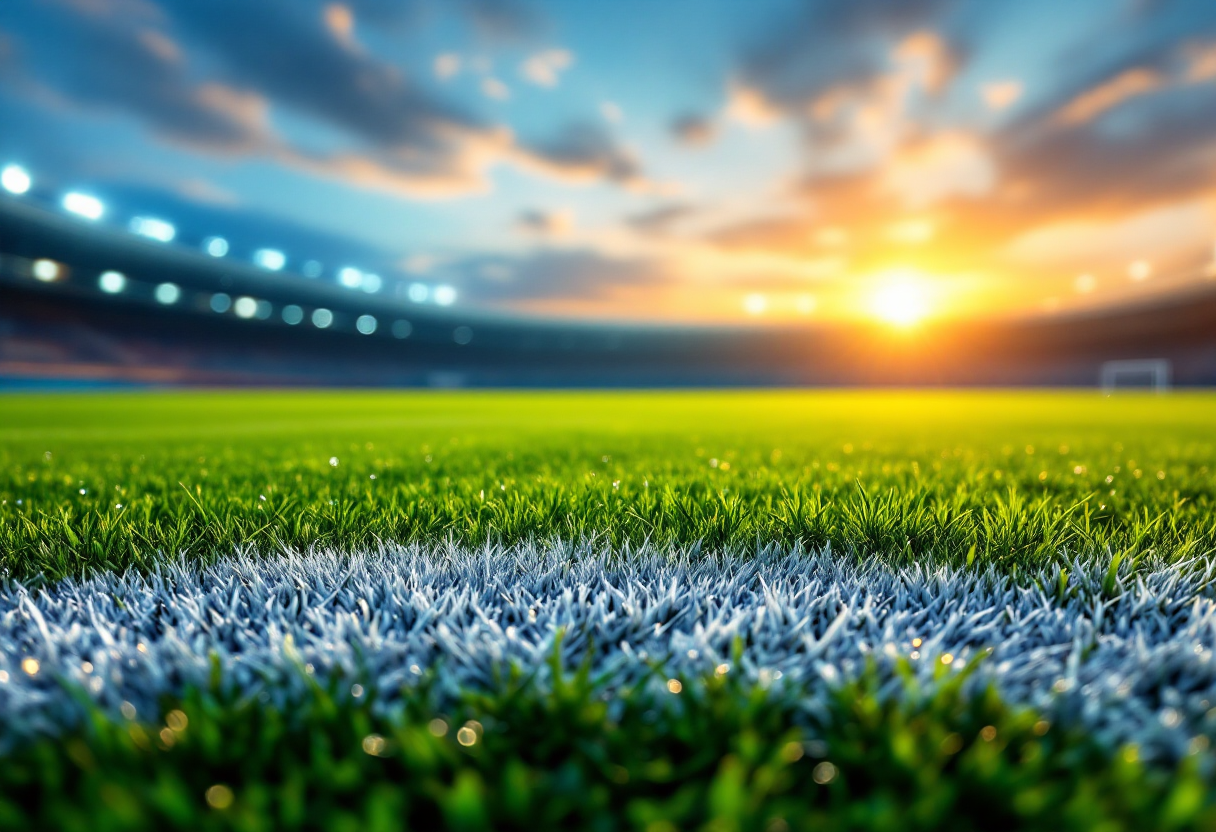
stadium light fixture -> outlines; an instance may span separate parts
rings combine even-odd
[[[229,250],[229,244],[227,240],[221,237],[212,236],[207,238],[203,242],[203,248],[205,252],[211,256],[219,258],[226,256]]]
[[[137,216],[130,221],[130,230],[135,234],[165,243],[172,241],[176,234],[176,229],[171,223],[155,218]]]
[[[408,288],[408,296],[411,301],[417,303],[422,303],[426,301],[429,295],[429,289],[425,284],[419,283],[411,283]]]
[[[155,290],[155,299],[160,303],[164,305],[170,305],[175,304],[180,298],[182,292],[176,284],[169,282],[158,284]]]
[[[361,288],[368,293],[376,293],[381,290],[383,283],[382,278],[377,274],[371,273],[364,275],[363,283]]]
[[[61,276],[62,270],[58,262],[48,259],[38,259],[33,262],[31,271],[34,277],[38,280],[44,282],[53,282]]]
[[[237,317],[244,319],[250,319],[257,313],[257,300],[251,297],[245,296],[237,298],[233,306],[233,310]]]
[[[364,279],[364,275],[359,269],[352,267],[344,267],[338,271],[338,280],[341,285],[347,288],[354,289],[360,288]]]
[[[369,314],[360,315],[356,322],[356,328],[361,334],[370,335],[376,331],[378,322],[376,318]]]
[[[440,285],[434,289],[433,296],[435,302],[441,306],[450,306],[457,300],[457,292],[455,288],[449,285]]]
[[[103,203],[96,197],[76,191],[68,192],[63,198],[62,203],[64,210],[91,221],[96,221],[104,215],[105,209]]]
[[[334,317],[332,312],[324,308],[318,308],[313,311],[311,318],[313,325],[320,329],[328,328],[333,322]]]
[[[296,304],[291,304],[284,307],[281,313],[282,318],[285,323],[292,326],[300,324],[303,320],[304,316],[302,308]]]
[[[213,294],[209,302],[210,307],[215,313],[220,314],[226,313],[231,307],[232,303],[231,299],[229,295],[221,292]]]
[[[98,283],[100,290],[108,294],[117,294],[122,292],[126,288],[127,282],[127,278],[122,273],[115,271],[106,271],[99,276]]]
[[[278,271],[282,269],[286,263],[286,257],[284,253],[278,250],[266,248],[255,251],[253,259],[256,264],[261,267],[271,271]]]
[[[30,175],[22,166],[11,164],[4,167],[0,174],[0,185],[8,192],[15,195],[22,195],[28,192],[32,184],[32,179]]]

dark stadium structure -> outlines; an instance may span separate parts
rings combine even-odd
[[[10,387],[43,384],[454,386],[625,386],[1026,385],[1096,386],[1105,362],[1146,357],[1169,361],[1175,386],[1216,385],[1216,285],[1145,306],[1113,308],[1076,315],[933,326],[911,336],[876,327],[836,324],[744,328],[567,323],[473,314],[413,303],[392,293],[371,294],[145,239],[115,229],[89,224],[21,200],[0,198],[0,384]],[[173,283],[172,302],[157,299],[157,286]],[[99,275],[116,272],[110,293],[99,288]]]

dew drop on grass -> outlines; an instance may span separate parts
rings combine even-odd
[[[232,789],[226,785],[222,784],[215,784],[208,788],[205,793],[205,799],[209,806],[216,809],[223,810],[231,807],[234,800],[234,795]]]
[[[836,778],[837,771],[836,767],[827,760],[816,765],[812,773],[813,780],[820,785],[826,785]]]

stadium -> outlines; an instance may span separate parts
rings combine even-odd
[[[734,3],[370,2],[51,1],[0,8],[0,601],[0,829],[43,830],[940,830],[1216,830],[1216,119],[1216,14],[1203,2],[1077,4],[764,0],[744,13]]]
[[[357,270],[309,279],[302,272],[322,264],[307,259],[290,270],[208,255],[206,246],[228,246],[224,237],[204,236],[193,251],[142,236],[97,229],[22,197],[0,205],[4,245],[0,270],[7,298],[0,344],[0,368],[9,386],[27,379],[226,385],[322,385],[382,387],[561,387],[953,385],[1091,386],[1107,363],[1144,357],[1169,361],[1172,383],[1187,387],[1216,385],[1216,286],[1208,284],[1147,306],[1142,302],[1063,316],[957,323],[934,334],[933,343],[911,342],[865,325],[671,327],[513,319],[483,314],[457,316],[435,299],[452,288],[404,281],[390,287],[343,286],[342,279]]]

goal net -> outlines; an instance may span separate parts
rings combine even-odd
[[[1165,359],[1140,359],[1109,361],[1102,364],[1100,372],[1100,386],[1105,393],[1109,394],[1119,389],[1150,389],[1158,392],[1169,390],[1171,383],[1171,362]]]

